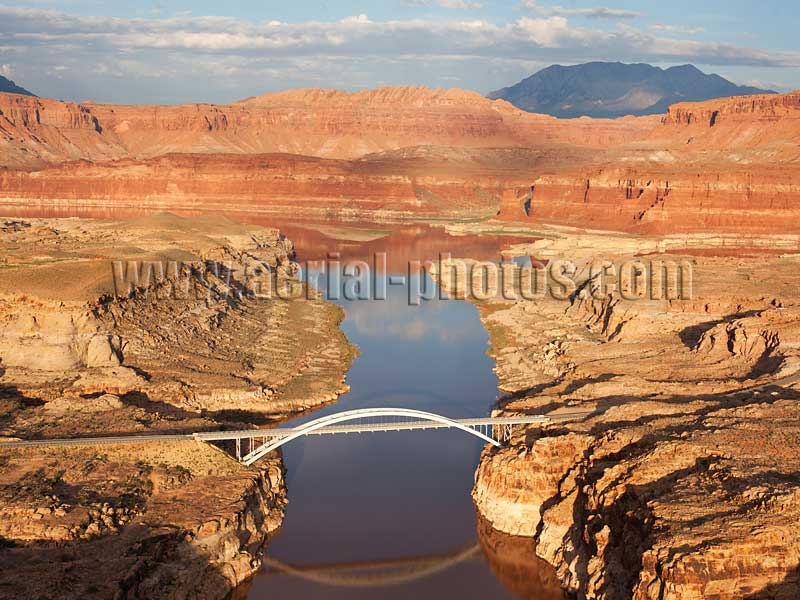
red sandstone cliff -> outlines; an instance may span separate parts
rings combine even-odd
[[[588,160],[588,153],[577,151],[536,151],[519,149],[456,150],[438,147],[409,149],[372,155],[359,160],[337,160],[285,154],[171,154],[142,160],[126,159],[93,163],[81,160],[30,170],[0,168],[0,202],[19,204],[65,204],[75,206],[95,206],[173,208],[200,208],[208,210],[249,210],[323,216],[386,218],[459,216],[492,217],[498,212],[501,195],[508,190],[529,187],[530,173],[553,167],[566,155],[576,162]]]
[[[696,103],[682,103],[671,106],[660,125],[651,132],[651,139],[667,141],[678,147],[688,144],[691,150],[727,150],[731,152],[758,151],[757,155],[763,158],[780,156],[783,160],[797,160],[800,156],[800,91],[787,94],[739,97]]]
[[[489,147],[532,146],[556,143],[603,147],[644,135],[653,118],[631,118],[616,120],[563,120],[523,112],[502,101],[490,101],[477,94],[461,90],[433,90],[426,88],[382,88],[356,93],[311,89],[264,95],[227,106],[203,104],[172,106],[120,106],[89,103],[75,104],[11,94],[0,94],[0,166],[32,166],[82,158],[92,160],[151,157],[168,153],[225,153],[252,154],[278,152],[336,158],[356,158],[369,153],[411,146],[436,145],[485,148]]]
[[[674,105],[663,118],[585,119],[563,120],[523,112],[502,101],[490,101],[468,91],[419,88],[383,88],[357,93],[310,89],[264,95],[230,105],[130,106],[67,103],[0,93],[0,168],[0,198],[16,202],[40,201],[116,205],[125,203],[216,208],[239,206],[270,210],[314,210],[377,216],[492,216],[500,208],[500,219],[652,234],[713,232],[798,233],[800,206],[800,93],[727,99]]]
[[[505,196],[501,213],[502,219],[553,223],[587,228],[649,233],[723,232],[798,233],[800,229],[800,92],[785,95],[733,98],[675,105],[643,141],[607,151],[599,155],[594,165],[546,173],[536,178],[529,202],[517,196]]]

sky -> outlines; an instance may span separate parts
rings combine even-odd
[[[484,93],[510,85],[551,64],[569,65],[596,60],[650,63],[661,67],[690,63],[739,83],[785,91],[800,88],[799,10],[793,1],[779,0],[671,0],[633,1],[525,0],[309,0],[257,1],[157,0],[120,3],[96,0],[27,0],[4,5],[0,0],[0,73],[40,96],[73,101],[88,100],[126,104],[204,102],[225,103],[273,91],[303,87],[339,88],[354,91],[385,85],[423,85],[433,87],[459,87]]]

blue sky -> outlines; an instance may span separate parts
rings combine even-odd
[[[33,0],[4,4],[0,1],[0,73],[40,95],[64,99],[127,103],[227,102],[262,93],[296,87],[333,87],[355,90],[384,85],[425,85],[435,87],[460,87],[484,93],[513,83],[552,63],[571,64],[593,60],[647,62],[661,66],[690,63],[738,82],[784,90],[800,88],[800,50],[797,46],[800,12],[794,3],[776,0],[670,1],[482,0],[286,1],[237,2],[164,0],[118,4],[93,0]]]

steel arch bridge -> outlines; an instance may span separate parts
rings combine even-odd
[[[499,448],[511,438],[514,426],[546,423],[556,420],[567,420],[578,415],[585,416],[587,412],[552,415],[533,415],[509,417],[495,417],[471,419],[454,419],[433,413],[403,408],[372,408],[347,411],[321,417],[296,427],[229,432],[195,433],[194,438],[207,442],[222,441],[234,441],[236,445],[236,458],[245,464],[250,466],[269,453],[292,441],[305,436],[435,429],[459,429]]]

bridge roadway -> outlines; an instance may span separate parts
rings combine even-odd
[[[152,443],[198,440],[207,442],[224,441],[236,441],[238,447],[242,440],[259,441],[265,445],[308,435],[331,435],[399,431],[428,430],[452,428],[469,429],[479,432],[485,431],[488,438],[497,427],[509,432],[513,426],[565,421],[588,416],[592,411],[578,411],[547,415],[460,419],[451,419],[404,409],[368,409],[361,411],[349,411],[328,416],[297,427],[232,431],[216,431],[179,434],[124,435],[118,436],[31,440],[0,443],[0,449],[55,447],[86,446]],[[369,422],[377,414],[382,415],[396,411],[411,417],[382,418],[380,422]],[[350,420],[343,424],[335,423],[327,424],[323,421]],[[442,420],[427,420],[431,416]],[[493,443],[500,445],[493,439],[489,439]],[[312,425],[321,421],[316,428]]]

